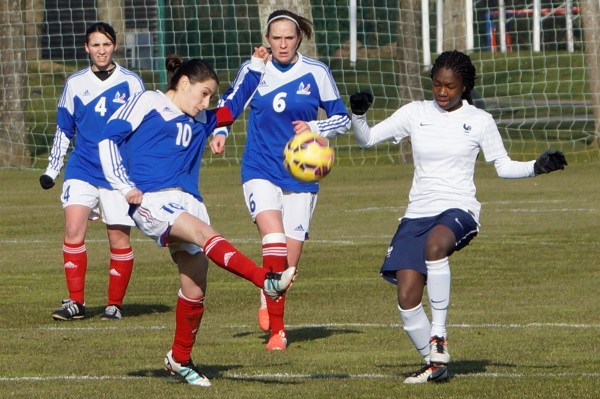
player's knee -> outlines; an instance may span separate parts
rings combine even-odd
[[[398,295],[398,305],[399,305],[401,309],[412,309],[419,305],[420,302],[421,304],[421,296],[417,295],[413,295],[412,293],[399,292]]]

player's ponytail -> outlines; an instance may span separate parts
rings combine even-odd
[[[466,89],[462,94],[461,98],[467,100],[469,104],[473,104],[471,92],[474,88],[476,76],[476,69],[468,55],[456,50],[444,51],[437,57],[431,70],[430,76],[432,79],[439,69],[444,68],[452,70],[455,74],[460,76],[463,84],[465,85]]]
[[[172,76],[167,90],[176,90],[181,77],[186,76],[189,80],[191,84],[213,80],[219,83],[218,76],[211,66],[206,62],[200,59],[193,59],[186,61],[180,56],[176,54],[173,54],[166,57],[165,66],[167,72],[172,73]]]

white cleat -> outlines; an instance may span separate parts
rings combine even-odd
[[[267,296],[273,300],[278,300],[288,289],[291,285],[295,278],[296,272],[296,267],[288,267],[285,271],[281,272],[271,272],[267,273],[265,280],[263,289],[266,296]]]
[[[186,363],[182,364],[178,363],[173,359],[171,350],[166,355],[164,359],[164,365],[166,370],[171,372],[171,374],[175,375],[179,375],[185,379],[189,384],[207,387],[211,386],[210,380],[201,372],[198,369],[194,364],[191,359]]]
[[[432,382],[437,383],[441,382],[445,382],[449,380],[449,374],[447,368],[444,366],[432,364],[429,364],[407,377],[404,381],[405,384],[415,384]]]

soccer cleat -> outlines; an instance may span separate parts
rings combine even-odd
[[[185,379],[189,384],[207,387],[211,386],[210,380],[201,372],[198,369],[194,364],[191,359],[187,362],[183,364],[178,363],[173,359],[171,350],[166,355],[164,359],[164,363],[165,369],[173,375],[179,375]]]
[[[291,285],[295,277],[296,271],[296,267],[287,267],[289,268],[282,272],[268,272],[265,279],[263,288],[265,295],[269,297],[274,300],[278,300],[279,297],[282,296]]]
[[[260,290],[260,301],[261,305],[258,311],[258,321],[260,328],[264,331],[270,331],[270,320],[265,295],[263,290]]]
[[[104,312],[100,317],[101,320],[119,320],[123,318],[120,307],[116,305],[110,305],[108,306],[107,306]]]
[[[54,320],[61,321],[76,320],[81,319],[85,317],[85,306],[77,302],[70,299],[66,299],[62,301],[62,306],[58,309],[52,312],[51,316]]]
[[[285,350],[287,347],[287,339],[284,331],[279,331],[278,334],[271,336],[266,346],[266,350],[271,350],[269,351],[278,350]]]
[[[435,336],[431,338],[430,345],[430,362],[434,364],[438,364],[445,365],[450,362],[450,356],[448,351],[447,340],[443,337]]]
[[[415,384],[431,382],[439,383],[440,382],[445,382],[449,380],[449,374],[447,369],[445,366],[432,364],[429,364],[407,377],[404,381],[405,384]]]

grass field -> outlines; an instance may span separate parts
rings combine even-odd
[[[59,201],[59,187],[43,192],[37,181],[40,171],[0,170],[0,398],[273,398],[596,398],[600,389],[599,261],[600,257],[600,164],[572,164],[564,171],[531,179],[501,180],[491,166],[480,163],[477,172],[478,197],[483,204],[480,235],[467,248],[451,257],[453,292],[449,323],[452,380],[444,385],[403,386],[403,376],[421,366],[420,360],[401,327],[395,304],[395,288],[378,277],[379,266],[405,207],[412,177],[411,165],[337,166],[323,184],[311,231],[313,237],[306,245],[298,277],[288,296],[289,350],[273,353],[265,351],[266,337],[255,322],[259,293],[251,284],[211,265],[205,316],[193,354],[214,385],[209,388],[198,388],[170,379],[162,367],[162,358],[171,345],[178,279],[167,250],[158,248],[136,230],[134,234],[135,268],[124,310],[125,318],[119,322],[99,321],[106,295],[108,252],[103,224],[92,223],[86,244],[89,254],[86,304],[90,318],[76,322],[55,323],[49,315],[66,295],[61,252],[63,221]],[[238,167],[206,166],[201,186],[214,226],[252,258],[260,259],[259,238],[243,204]]]

